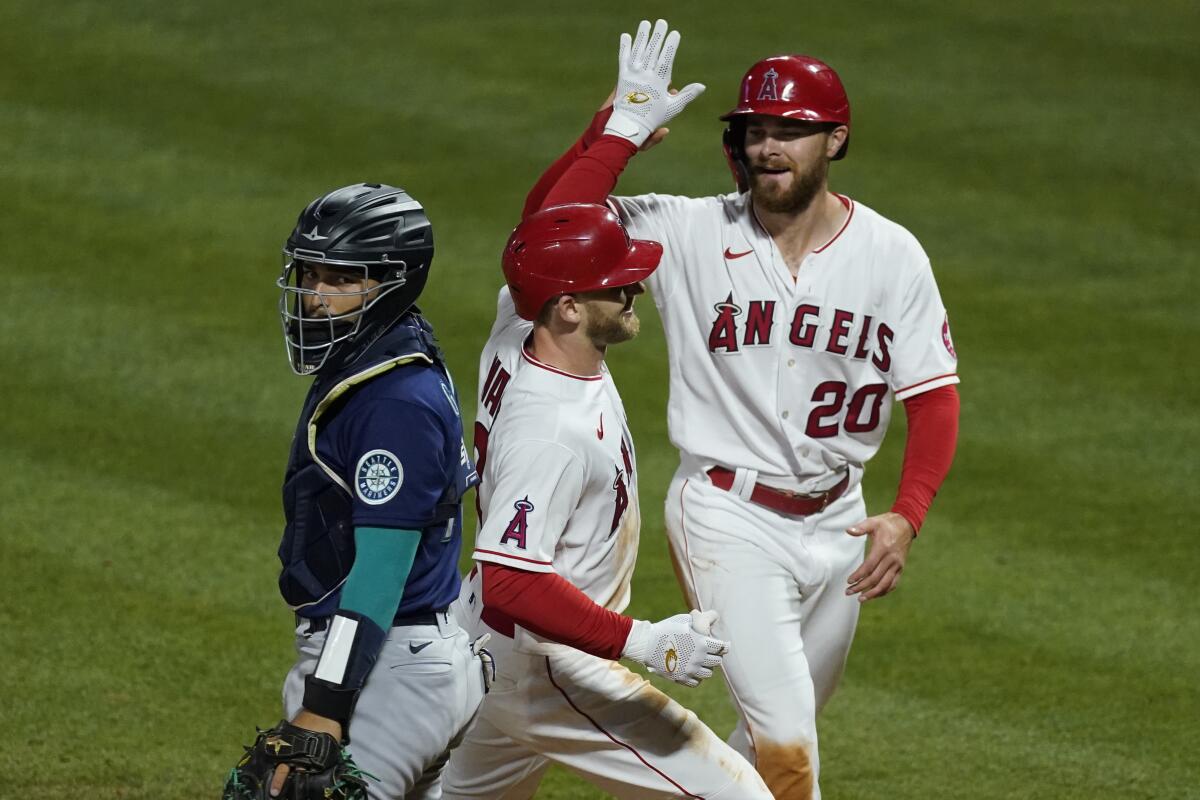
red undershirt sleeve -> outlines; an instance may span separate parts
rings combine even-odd
[[[595,114],[589,126],[575,143],[554,162],[547,169],[535,184],[527,196],[521,219],[524,219],[544,206],[544,201],[547,195],[570,166],[593,144],[601,137],[612,113],[612,105],[602,109]]]
[[[571,164],[563,173],[546,196],[542,204],[542,208],[563,203],[585,203],[604,204],[616,185],[619,177],[631,158],[637,153],[637,147],[624,138],[612,135],[603,135]]]
[[[938,388],[908,398],[904,402],[908,425],[902,472],[897,497],[891,510],[900,514],[913,525],[914,531],[919,531],[933,499],[949,471],[956,447],[960,404],[959,395],[953,385]]]
[[[632,619],[599,606],[576,587],[556,573],[532,572],[488,562],[481,562],[484,613],[498,613],[541,637],[567,645],[601,658],[616,660],[620,658],[633,623]]]

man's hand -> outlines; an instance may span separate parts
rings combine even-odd
[[[663,141],[670,131],[668,127],[658,127],[639,147],[639,152],[645,152]],[[616,87],[598,109],[599,113],[612,106],[616,96]],[[678,94],[678,90],[670,88],[669,92],[672,96]]]
[[[702,612],[694,610],[688,614],[679,614],[657,623],[635,620],[621,655],[643,664],[652,672],[662,675],[675,682],[691,687],[698,686],[701,681],[712,676],[712,670],[721,664],[722,658],[729,650],[729,643],[712,636],[712,628],[717,618],[717,611]]]
[[[888,594],[898,585],[915,532],[911,524],[902,515],[892,512],[888,512],[877,516],[870,517],[847,529],[848,533],[855,536],[867,535],[871,542],[868,554],[863,563],[848,579],[847,595],[858,594],[860,603]]]
[[[342,727],[339,722],[313,713],[305,709],[301,710],[290,722],[297,727],[321,733],[328,733],[340,742],[342,735]],[[275,770],[269,792],[272,797],[278,796],[284,785],[290,770],[288,764],[280,764]]]
[[[338,723],[303,710],[292,722],[282,721],[270,729],[258,731],[254,743],[248,747],[227,778],[221,800],[269,800],[274,797],[283,800],[368,800],[366,779],[371,776],[359,769],[340,742],[342,731]]]
[[[706,89],[702,84],[693,83],[674,93],[670,89],[673,61],[680,39],[678,31],[668,31],[668,24],[660,18],[651,32],[650,22],[643,20],[639,25],[636,38],[624,33],[620,38],[618,80],[613,102],[613,112],[604,133],[623,137],[640,147]],[[659,142],[665,133],[658,136]]]

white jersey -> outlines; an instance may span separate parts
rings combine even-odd
[[[647,280],[665,327],[670,367],[669,435],[676,448],[704,464],[756,470],[765,482],[800,491],[825,490],[849,467],[857,473],[879,448],[889,423],[893,402],[958,381],[947,317],[926,254],[911,233],[863,205],[839,196],[848,212],[843,226],[831,240],[805,257],[795,281],[774,242],[754,216],[749,194],[699,198],[657,195],[609,198],[632,236],[660,241],[665,249],[660,266]]]
[[[473,559],[538,572],[556,572],[601,606],[618,613],[627,607],[640,530],[634,449],[623,406],[606,365],[598,376],[574,376],[538,361],[525,347],[533,325],[517,316],[507,286],[500,291],[497,318],[480,359],[479,400],[475,430],[475,457],[481,481],[477,490],[480,518]],[[546,650],[535,645],[539,638],[517,627],[517,643],[523,650]]]

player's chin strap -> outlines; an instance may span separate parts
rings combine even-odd
[[[316,669],[305,681],[303,706],[314,713],[338,721],[342,726],[344,742],[349,742],[349,721],[359,694],[379,654],[387,633],[367,616],[343,609],[333,616]]]

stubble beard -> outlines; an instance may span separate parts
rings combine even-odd
[[[802,173],[792,170],[793,181],[788,189],[779,189],[762,181],[762,176],[752,168],[750,172],[752,197],[755,207],[773,213],[799,214],[807,210],[824,186],[828,175],[829,161],[823,158],[814,163],[810,169]]]
[[[627,317],[623,317],[623,312],[618,312],[611,316],[594,315],[589,317],[585,328],[585,332],[589,340],[598,347],[604,347],[611,344],[616,344],[631,340],[637,336],[640,330],[640,320],[635,313]]]

